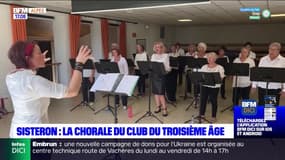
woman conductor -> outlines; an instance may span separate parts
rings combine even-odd
[[[14,110],[14,114],[12,120],[10,134],[10,138],[15,137],[14,126],[17,124],[34,124],[45,123],[48,121],[47,116],[47,109],[49,105],[49,98],[57,98],[57,99],[74,97],[77,96],[79,91],[82,80],[82,76],[83,64],[88,60],[91,50],[86,46],[82,46],[79,51],[76,61],[75,68],[72,75],[70,82],[68,86],[66,86],[52,82],[35,74],[37,69],[45,67],[45,55],[47,52],[42,53],[38,45],[27,41],[18,41],[12,45],[8,52],[8,56],[10,60],[16,67],[16,69],[6,76],[6,82],[13,104]]]

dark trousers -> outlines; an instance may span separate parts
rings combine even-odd
[[[140,70],[135,70],[135,74],[140,77],[139,78],[137,85],[138,89],[138,93],[141,94],[145,94],[145,82],[146,76],[141,74]]]
[[[167,98],[171,101],[176,101],[176,98],[177,84],[178,70],[172,69],[172,71],[167,74],[166,77],[166,92]]]
[[[268,89],[267,91],[267,95],[277,96],[276,97],[276,103],[277,107],[279,105],[280,95],[281,89]],[[265,89],[258,87],[258,97],[259,101],[258,104],[262,106],[266,105],[265,104],[264,97],[266,94],[266,89]]]
[[[224,77],[222,81],[220,92],[222,97],[225,97],[225,85],[226,77]]]
[[[182,85],[183,81],[183,74],[185,66],[184,68],[184,66],[180,66],[178,69],[178,76],[179,74],[178,81],[179,81],[178,84],[181,85]]]
[[[188,93],[191,93],[192,91],[192,82],[190,76],[190,71],[188,71],[186,75],[186,80],[187,78],[186,84],[187,82],[186,87],[188,88],[186,88]]]
[[[234,105],[238,105],[239,104],[239,100],[242,99],[242,100],[245,99],[249,99],[250,92],[251,86],[247,86],[249,87],[234,87],[233,90],[233,94],[232,101]]]
[[[200,93],[200,84],[194,84],[194,97],[198,97],[198,96]]]
[[[207,102],[209,96],[210,101],[212,105],[212,117],[214,117],[215,119],[217,112],[217,97],[219,92],[219,88],[214,88],[204,87],[203,85],[201,93],[201,102],[200,111],[200,115],[205,115]]]
[[[121,96],[122,101],[122,105],[125,106],[127,106],[128,98],[128,96]],[[120,98],[120,96],[116,95],[115,98],[115,103],[116,105],[119,104]]]
[[[93,84],[93,82],[92,84],[89,80],[89,78],[83,78],[82,83],[82,87],[83,101],[88,102],[94,102],[95,100],[95,96],[94,92],[91,92],[89,91]]]

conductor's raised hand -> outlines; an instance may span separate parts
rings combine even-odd
[[[87,47],[89,46],[83,46],[85,45],[81,46],[78,54],[76,58],[76,62],[79,62],[85,64],[87,60],[88,60],[90,56],[91,50],[91,49]]]
[[[44,57],[44,61],[47,62],[51,60],[51,58],[47,57],[46,56],[48,52],[48,50],[47,50],[42,54]]]

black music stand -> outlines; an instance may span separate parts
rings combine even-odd
[[[266,95],[264,96],[268,96],[268,88],[269,82],[284,83],[285,81],[285,69],[283,68],[279,68],[261,67],[255,67],[250,69],[250,80],[253,81],[257,81],[266,82]],[[272,145],[275,145],[275,142],[270,138]]]
[[[228,58],[227,57],[223,57],[221,58],[217,58],[216,63],[220,65],[225,68],[226,68],[226,67],[228,63]]]
[[[192,73],[198,72],[199,69],[202,68],[203,65],[208,64],[207,59],[205,58],[191,58],[193,59],[189,59],[188,64],[187,64],[190,69],[191,67],[193,71]],[[190,107],[194,105],[194,109],[195,108],[199,107],[197,105],[199,101],[199,96],[194,96],[194,99],[190,103],[185,110],[188,111]],[[199,79],[198,80],[198,81],[194,79],[197,78],[200,78],[198,77],[193,77],[193,73],[190,77],[190,78],[194,85],[195,85],[199,84]]]
[[[255,81],[266,82],[266,97],[268,94],[268,86],[270,82],[280,83],[284,83],[285,81],[285,69],[283,68],[279,68],[261,67],[253,67],[255,68],[251,68],[250,73],[250,79],[251,81]]]
[[[170,56],[169,59],[171,68],[172,67],[178,68],[179,62],[179,58],[178,57],[174,57]]]
[[[99,63],[97,62],[96,61],[95,66],[96,68],[98,73],[104,74],[109,73],[120,73],[117,63],[113,62],[111,62],[103,61]],[[104,110],[106,110],[110,111],[113,115],[114,117],[115,115],[113,111],[114,109],[115,108],[110,105],[110,94],[107,94],[107,106],[106,106],[102,108],[93,114],[96,114]]]
[[[133,75],[133,71],[135,70],[133,70],[135,67],[134,61],[133,60],[128,58],[129,59],[126,59],[128,66],[129,69],[132,69],[132,73]],[[132,95],[132,97],[138,98],[138,96]]]
[[[186,65],[192,63],[193,59],[195,58],[191,56],[179,56],[178,59],[178,65],[182,66],[184,69]],[[192,98],[194,97],[188,97],[187,94],[188,85],[187,80],[188,80],[187,77],[188,73],[189,75],[188,71],[186,71],[185,80],[185,84],[184,95],[180,96],[181,98],[182,96],[185,101],[187,98],[193,99]]]
[[[121,158],[119,154],[120,153],[111,153],[107,155],[102,159],[105,160],[103,159],[109,160],[107,159],[121,160]],[[115,97],[114,99],[114,107],[115,105],[114,110],[114,124],[118,124],[118,119],[117,110],[119,106],[119,104],[116,104],[116,103]],[[125,96],[129,96],[126,94],[116,93],[113,89],[113,91],[107,93],[110,94],[114,95],[114,97],[117,95],[120,96],[124,95]],[[124,75],[122,74],[120,74],[119,77],[119,79],[122,79]],[[116,140],[115,138],[116,142],[118,142],[117,138]],[[114,147],[117,148],[119,147]]]
[[[148,106],[148,111],[137,120],[134,122],[137,123],[141,120],[146,117],[152,117],[156,119],[161,123],[163,123],[153,112],[152,114],[151,107],[151,100],[152,82],[152,77],[154,74],[163,75],[166,73],[164,67],[163,63],[154,62],[142,61],[138,61],[137,63],[139,67],[139,71],[140,70],[142,75],[149,75],[149,89]]]
[[[238,76],[249,76],[249,64],[247,63],[233,63],[226,65],[225,69],[225,73],[226,75],[235,76],[235,92],[233,96],[237,96],[237,84]],[[226,107],[225,109],[221,110],[222,113],[225,112],[225,111],[230,109],[232,112],[234,104],[233,106],[232,104],[231,106]],[[236,104],[238,103],[236,102],[233,103]]]
[[[201,96],[203,94],[202,89],[202,87],[203,85],[214,86],[217,84],[221,84],[221,78],[219,72],[195,72],[191,74],[198,83],[199,81],[200,88],[200,92]],[[203,120],[209,123],[212,123],[204,117],[202,117],[200,111],[198,116],[193,116],[192,114],[192,118],[189,120],[185,121],[185,123],[189,123],[190,122],[194,123],[195,120],[198,120],[198,123],[201,123],[201,120]],[[201,97],[200,99],[200,108],[201,106]]]
[[[81,106],[85,106],[89,108],[93,111],[95,111],[95,109],[91,107],[88,103],[89,102],[86,102],[82,99],[80,103],[72,108],[73,109],[70,109],[71,112],[77,108]],[[90,60],[87,60],[83,67],[83,71],[85,69],[95,69],[94,66],[93,61],[89,59]],[[74,59],[70,59],[69,62],[70,60],[70,64],[73,70],[75,68],[75,64],[76,60]],[[89,97],[89,90],[88,92],[88,99]],[[82,80],[83,78],[83,72],[82,74]],[[82,86],[83,84],[81,84],[81,88],[82,90]],[[83,83],[83,79],[82,82]]]
[[[112,60],[108,59],[101,59],[98,61],[103,62],[110,62]]]
[[[128,58],[129,59],[126,59],[128,66],[128,67],[133,68],[135,67],[134,61],[133,60]]]
[[[179,59],[176,57],[170,57],[172,56],[169,57],[170,67],[175,68],[178,70],[179,64]],[[176,104],[168,100],[168,98],[165,98],[167,103],[175,107],[177,107]]]

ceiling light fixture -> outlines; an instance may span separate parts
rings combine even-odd
[[[189,19],[180,19],[177,21],[182,22],[191,22],[193,20]]]
[[[285,17],[285,14],[271,14],[271,17]]]
[[[102,10],[90,11],[83,11],[75,12],[71,12],[71,14],[78,14],[95,13],[109,12],[118,11],[122,11],[131,10],[148,9],[161,8],[174,7],[185,6],[198,5],[207,4],[211,4],[211,1],[205,1],[207,2],[202,2],[186,3],[179,4],[167,5],[154,6],[144,7],[129,8],[115,9]]]

